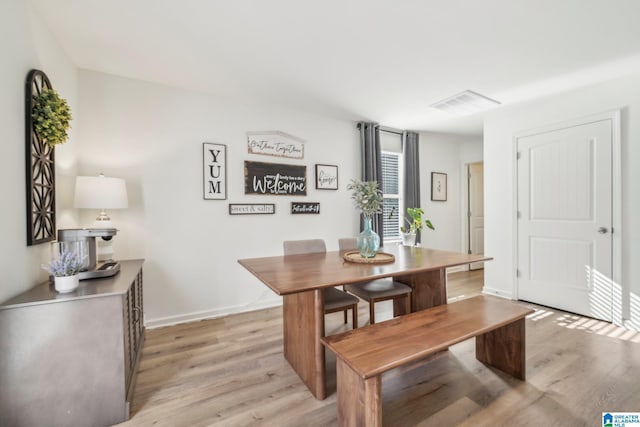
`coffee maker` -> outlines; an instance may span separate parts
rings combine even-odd
[[[87,256],[86,268],[79,273],[79,280],[109,277],[117,274],[120,270],[120,264],[113,260],[97,261],[96,252],[96,237],[100,237],[104,240],[111,240],[117,233],[117,229],[113,228],[85,228],[81,229],[62,229],[58,230],[58,242],[86,242],[88,254],[78,254]]]

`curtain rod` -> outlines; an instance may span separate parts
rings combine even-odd
[[[374,127],[375,126],[381,131],[398,134],[399,135],[404,135],[406,131],[403,131],[398,129],[382,126],[378,124],[374,123]],[[359,130],[363,122],[358,122],[357,127]]]

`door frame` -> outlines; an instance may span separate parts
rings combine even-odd
[[[611,120],[612,124],[612,246],[612,299],[613,303],[612,312],[612,322],[617,325],[622,325],[625,319],[629,318],[629,311],[628,298],[623,297],[629,293],[629,289],[622,283],[622,212],[621,185],[622,181],[621,170],[621,110],[618,109],[572,119],[519,132],[514,134],[512,143],[513,181],[513,199],[512,220],[514,237],[512,250],[513,258],[512,278],[514,285],[512,299],[519,300],[518,253],[519,236],[518,231],[518,143],[519,139],[553,131],[606,120]]]
[[[464,253],[470,253],[470,219],[468,215],[470,207],[469,204],[470,199],[469,174],[469,166],[475,164],[482,164],[484,169],[484,160],[473,161],[465,162],[462,167],[463,177],[461,182],[463,183],[463,207],[462,211],[463,217],[462,245]],[[466,265],[466,270],[473,271],[471,268],[471,264]],[[483,193],[483,199],[484,197],[484,191]]]

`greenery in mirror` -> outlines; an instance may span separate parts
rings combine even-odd
[[[61,144],[67,141],[68,137],[67,131],[68,131],[72,117],[69,105],[65,99],[60,97],[58,93],[53,89],[44,88],[38,95],[34,97],[34,104],[32,110],[32,116],[34,129],[41,141],[52,147],[57,144]]]

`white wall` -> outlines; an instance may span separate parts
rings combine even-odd
[[[426,215],[432,222],[435,227],[434,231],[426,229],[422,235],[422,245],[430,248],[453,251],[464,251],[462,231],[464,219],[463,215],[464,205],[463,199],[466,189],[463,179],[464,173],[464,165],[469,162],[482,161],[482,138],[469,136],[423,132],[420,135],[420,159],[421,203]],[[447,174],[447,202],[431,201],[431,172],[442,172]]]
[[[34,68],[42,70],[47,74],[53,86],[69,103],[77,120],[76,85],[76,70],[37,17],[32,12],[27,2],[20,0],[3,0],[0,4],[0,26],[2,33],[0,48],[2,55],[0,62],[0,133],[2,142],[0,146],[0,181],[2,185],[2,205],[0,212],[0,268],[3,273],[0,289],[0,302],[10,298],[46,279],[46,272],[39,266],[48,260],[49,244],[26,247],[25,143],[25,83],[28,72]],[[75,172],[75,133],[72,128],[69,142],[56,149],[56,167],[58,215],[58,225],[72,226],[77,218],[73,209],[63,209],[61,205],[70,197],[64,185]],[[76,121],[71,126],[75,127]]]
[[[350,179],[360,175],[360,163],[358,135],[355,123],[268,106],[241,104],[205,95],[89,71],[79,73],[79,89],[83,120],[78,130],[82,143],[79,155],[80,173],[85,174],[104,174],[126,178],[129,195],[129,209],[109,212],[120,231],[113,241],[117,258],[145,258],[145,299],[147,322],[151,326],[254,309],[280,303],[281,299],[236,263],[241,258],[277,255],[282,252],[282,241],[289,239],[325,238],[329,250],[337,250],[337,238],[357,234],[358,216],[346,187]],[[247,160],[301,164],[307,165],[308,197],[244,196],[243,161]],[[279,130],[306,139],[304,159],[299,161],[247,154],[245,131]],[[202,145],[204,141],[227,144],[228,201],[205,201],[202,197]],[[339,191],[315,190],[314,180],[315,163],[334,164],[339,166]],[[276,215],[229,216],[228,203],[276,203]],[[293,215],[289,214],[291,201],[316,201],[321,203],[321,213],[317,215]],[[95,212],[82,212],[83,221],[90,224]]]
[[[640,227],[636,219],[640,208],[640,169],[636,166],[640,161],[640,74],[634,75],[509,108],[502,108],[488,115],[485,121],[484,133],[485,183],[485,253],[495,258],[486,264],[485,291],[497,293],[504,296],[511,296],[514,290],[515,280],[514,221],[513,136],[522,131],[614,109],[622,109],[622,229],[616,231],[622,235],[622,303],[623,311],[635,327],[640,327],[640,265],[637,261],[640,257]]]

